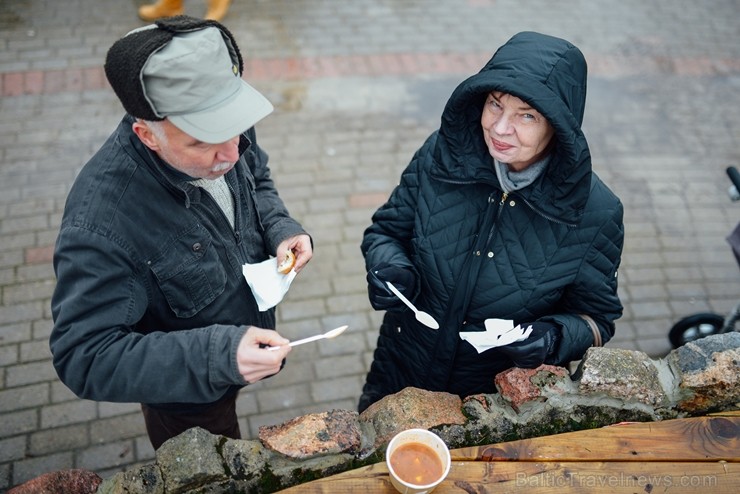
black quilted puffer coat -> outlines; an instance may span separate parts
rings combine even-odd
[[[614,321],[623,314],[617,291],[617,273],[623,245],[623,207],[619,200],[592,170],[590,151],[581,127],[585,105],[587,69],[582,53],[568,41],[527,31],[515,36],[499,49],[481,71],[459,84],[444,108],[440,126],[416,152],[386,204],[376,211],[360,245],[368,268],[384,262],[413,269],[419,281],[414,301],[418,308],[431,313],[442,327],[435,331],[419,324],[411,311],[385,314],[370,371],[359,404],[360,411],[384,396],[409,386],[464,395],[495,392],[494,375],[513,365],[497,348],[480,353],[458,336],[460,331],[482,331],[487,318],[509,319],[518,322],[547,321],[555,323],[562,331],[555,358],[558,364],[580,359],[589,347],[607,342],[614,335]],[[540,112],[555,129],[555,143],[547,169],[531,185],[506,195],[500,186],[484,138],[480,120],[486,96],[493,90],[514,94]]]

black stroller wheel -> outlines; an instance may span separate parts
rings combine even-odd
[[[723,329],[725,320],[723,316],[715,313],[698,313],[684,318],[678,321],[671,329],[669,333],[669,339],[674,349],[677,348],[689,342],[711,335],[721,333]]]

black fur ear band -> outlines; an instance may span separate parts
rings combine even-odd
[[[145,95],[142,80],[142,71],[150,56],[171,41],[177,34],[196,31],[215,26],[221,31],[233,61],[238,66],[240,76],[243,72],[243,59],[233,36],[230,31],[217,21],[200,19],[187,16],[176,16],[157,21],[152,25],[132,31],[112,45],[107,54],[104,69],[108,80],[127,113],[137,118],[152,121],[163,120],[155,112]]]

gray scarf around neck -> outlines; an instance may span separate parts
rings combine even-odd
[[[545,170],[550,160],[550,154],[542,159],[530,165],[522,171],[514,171],[509,169],[508,165],[499,161],[494,159],[494,166],[500,185],[507,194],[512,191],[519,190],[533,183]]]

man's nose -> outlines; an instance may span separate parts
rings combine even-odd
[[[235,162],[238,160],[238,152],[239,136],[237,136],[230,140],[225,142],[218,145],[217,158],[218,161],[222,161]]]

